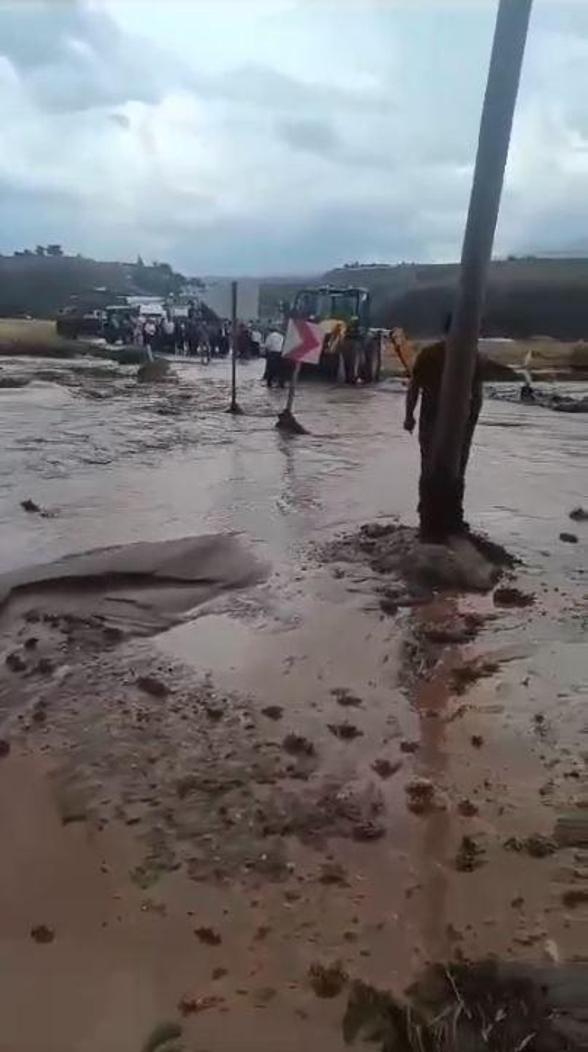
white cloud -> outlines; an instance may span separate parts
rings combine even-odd
[[[459,253],[495,12],[494,0],[417,0],[380,3],[376,0],[292,0],[246,3],[236,0],[75,2],[19,0],[0,6],[0,117],[4,144],[0,157],[0,226],[4,251],[36,241],[62,241],[70,250],[114,256],[162,256],[190,271],[311,270],[347,259],[456,258]],[[588,226],[585,189],[588,164],[588,123],[584,108],[588,62],[588,11],[571,1],[536,0],[498,237],[501,252],[562,245],[579,237]]]

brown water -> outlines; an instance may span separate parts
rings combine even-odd
[[[316,551],[337,532],[391,514],[414,523],[417,443],[402,431],[402,390],[394,381],[369,390],[302,386],[295,410],[312,434],[290,441],[273,429],[284,396],[260,386],[258,363],[241,369],[239,399],[246,416],[228,417],[227,365],[179,367],[177,388],[136,389],[130,373],[72,382],[37,381],[22,390],[0,392],[3,457],[0,478],[0,566],[4,570],[99,546],[233,530],[273,568],[268,581],[252,589],[220,597],[154,642],[131,640],[108,650],[61,636],[59,626],[0,625],[7,649],[34,631],[58,667],[54,680],[9,677],[1,692],[14,749],[0,764],[0,836],[8,848],[0,886],[0,963],[10,976],[0,997],[0,1049],[15,1052],[135,1052],[157,1021],[178,1017],[179,997],[221,996],[219,1004],[183,1020],[185,1048],[200,1052],[313,1048],[342,1050],[342,1000],[317,1001],[307,983],[309,965],[341,959],[350,975],[400,991],[425,961],[455,955],[575,960],[586,950],[580,912],[563,909],[561,896],[586,865],[585,853],[568,848],[540,860],[502,846],[510,836],[551,835],[558,815],[578,803],[585,742],[587,524],[570,523],[568,510],[587,501],[586,421],[501,401],[486,402],[469,473],[469,517],[523,560],[517,584],[537,597],[529,610],[497,611],[490,598],[449,597],[384,618],[379,609],[377,577],[363,564],[330,567]],[[490,616],[474,643],[424,653],[424,672],[406,644],[469,609]],[[87,820],[62,826],[56,785],[74,772],[90,800]],[[167,839],[157,859],[173,855],[173,867],[144,889],[128,876],[153,848],[155,827]],[[176,794],[177,781],[203,774],[217,781],[230,773],[241,784],[220,797]],[[452,687],[452,669],[480,655],[499,667],[461,697]],[[441,806],[420,817],[406,810],[406,787],[415,776],[431,779]],[[136,672],[154,667],[172,689],[166,703],[136,694]],[[285,767],[280,742],[291,731],[311,740],[318,756]],[[474,872],[457,872],[454,860],[463,835],[472,835],[484,852],[483,864]],[[353,838],[357,809],[383,824],[386,835],[369,843]],[[317,877],[328,858],[344,868],[345,885],[324,886]],[[336,739],[327,726],[349,720],[363,733],[350,743]],[[371,765],[382,756],[403,766],[388,781],[378,780]],[[203,923],[220,931],[220,947],[201,945],[192,930]],[[54,943],[38,946],[28,934],[40,922],[55,929]],[[18,505],[29,496],[55,516],[27,515]],[[359,707],[341,708],[333,691],[341,687],[358,696]],[[48,702],[48,722],[36,724],[31,712],[40,697]],[[276,723],[261,711],[277,703],[284,711]],[[562,529],[579,535],[578,545],[559,542]],[[458,807],[467,798],[478,812],[466,819]],[[297,833],[279,836],[280,821],[294,822]],[[215,708],[226,699],[227,710],[218,723]],[[229,975],[211,979],[217,965]]]

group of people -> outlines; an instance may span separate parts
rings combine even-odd
[[[137,317],[133,326],[132,342],[138,346],[144,346],[163,353],[193,356],[201,356],[204,361],[214,357],[224,357],[229,353],[230,345],[229,329],[226,323],[219,322],[211,323],[204,319],[194,308],[190,308],[186,317],[173,317],[168,310],[160,319],[153,316]]]

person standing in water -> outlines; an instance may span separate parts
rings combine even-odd
[[[422,349],[419,353],[413,367],[411,379],[407,392],[404,428],[411,434],[415,427],[415,412],[420,396],[419,439],[421,458],[421,470],[419,486],[419,512],[421,512],[427,490],[425,481],[433,468],[433,446],[439,408],[446,349],[446,339],[451,327],[452,318],[449,314],[444,325],[445,338]],[[451,532],[460,533],[468,529],[463,514],[465,475],[473,434],[482,405],[483,393],[481,359],[477,353],[470,407],[462,451],[459,476],[459,514],[451,526]],[[438,539],[433,537],[421,538],[431,541]]]

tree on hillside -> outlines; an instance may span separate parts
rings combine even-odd
[[[45,247],[41,245],[37,245],[35,250],[35,254],[39,257],[44,257],[45,255]]]
[[[54,257],[62,257],[64,254],[62,246],[59,244],[49,244],[46,248],[46,252],[47,256]]]
[[[140,254],[137,257],[136,266],[139,268],[143,268],[145,265],[143,259]]]

